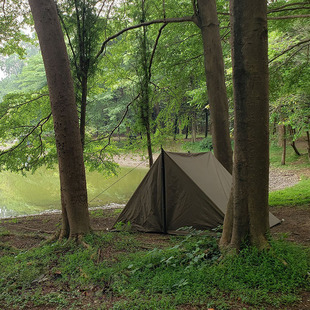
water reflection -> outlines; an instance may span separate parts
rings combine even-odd
[[[59,179],[57,170],[48,170],[42,167],[34,174],[29,173],[25,176],[18,174],[7,172],[0,173],[0,218],[14,216],[35,214],[49,210],[59,210],[60,206]],[[126,203],[145,175],[148,169],[138,168],[132,171],[132,168],[121,168],[118,176],[108,178],[102,174],[97,172],[91,172],[87,173],[89,207],[95,207],[102,206],[113,203],[117,203],[121,204]]]

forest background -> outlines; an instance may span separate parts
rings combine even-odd
[[[156,150],[168,140],[190,136],[194,142],[198,133],[207,136],[209,110],[200,29],[192,22],[188,21],[193,14],[193,8],[190,1],[165,2],[147,1],[106,2],[90,1],[60,1],[58,5],[59,14],[66,37],[68,51],[70,56],[80,119],[80,130],[83,142],[86,167],[109,173],[114,170],[113,155],[126,150],[146,150],[151,143],[148,154],[152,158],[152,149]],[[57,161],[56,151],[53,135],[53,127],[44,68],[32,25],[28,6],[17,5],[15,1],[8,2],[2,25],[4,39],[1,48],[1,69],[7,76],[0,81],[1,118],[0,131],[2,148],[9,148],[0,155],[0,168],[13,171],[33,171],[42,165],[53,166]],[[309,135],[309,25],[308,20],[309,2],[278,1],[269,3],[268,11],[270,91],[270,119],[271,137],[283,146],[287,138],[298,153],[293,143],[300,137]],[[229,105],[231,138],[233,133],[232,73],[229,39],[230,35],[228,1],[218,1],[217,5],[225,66],[225,74]],[[210,137],[203,141],[211,147],[212,143]],[[147,27],[142,23],[152,20]]]

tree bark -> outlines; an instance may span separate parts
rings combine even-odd
[[[279,147],[283,147],[284,135],[285,137],[284,130],[284,125],[278,125],[278,143],[277,143]]]
[[[53,117],[56,143],[58,158],[61,192],[62,214],[62,227],[61,236],[65,237],[76,238],[90,232],[90,228],[87,197],[86,181],[82,147],[79,131],[79,123],[75,100],[75,95],[68,57],[62,31],[57,13],[56,6],[53,0],[29,0],[30,5],[39,41],[44,63],[48,84]]]
[[[216,4],[216,0],[197,0],[198,9],[197,13],[198,26],[201,30],[204,52],[204,61],[210,109],[210,113],[212,130],[212,137],[214,152],[215,156],[230,173],[232,173],[232,149],[230,140],[229,123],[228,102],[225,81],[223,55],[222,51],[219,27],[219,23],[217,15]]]
[[[268,83],[267,2],[258,0],[231,0],[232,48],[235,115],[235,141],[232,196],[233,202],[227,211],[224,222],[223,235],[220,242],[221,247],[225,250],[234,249],[238,251],[244,242],[257,247],[259,249],[263,249],[269,246],[266,236],[269,229],[268,191],[269,167],[269,134]]]

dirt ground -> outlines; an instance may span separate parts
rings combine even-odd
[[[0,236],[0,243],[7,243],[19,249],[28,249],[39,245],[41,241],[54,234],[60,225],[61,215],[59,214],[45,214],[40,215],[1,220],[0,223],[1,231],[5,231],[7,233]],[[271,229],[271,234],[276,237],[285,237],[287,240],[310,246],[310,208],[304,207],[285,207],[277,208],[275,207],[270,209],[271,212],[283,222]],[[116,218],[115,211],[114,209],[109,209],[95,212],[102,212],[102,216],[91,216],[91,226],[94,231],[108,231],[112,226]],[[145,239],[149,237],[153,239],[157,236],[160,240],[162,235],[147,234],[143,234]]]

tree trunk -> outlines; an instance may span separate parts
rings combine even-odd
[[[296,145],[295,141],[292,141],[291,145],[294,151],[297,156],[301,156],[301,154],[297,148]]]
[[[283,129],[283,125],[278,125],[278,140],[277,144],[279,147],[283,147],[283,142],[284,136]]]
[[[289,127],[290,135],[292,138],[292,140],[291,145],[294,151],[297,156],[301,156],[300,152],[298,151],[294,138],[295,140],[295,136],[296,132],[295,129],[293,129],[290,125]]]
[[[285,165],[286,161],[286,144],[287,140],[286,135],[286,127],[285,125],[281,125],[283,134],[282,146],[283,148],[282,154],[281,165]]]
[[[232,48],[235,115],[235,142],[233,176],[233,202],[228,209],[225,218],[223,232],[220,244],[224,250],[234,249],[238,251],[244,242],[255,246],[259,249],[263,249],[269,246],[266,236],[269,229],[268,191],[269,167],[269,137],[268,82],[267,3],[259,0],[231,0]]]
[[[173,140],[176,141],[176,139],[178,132],[178,122],[179,124],[178,120],[178,116],[176,114],[175,118],[174,127],[174,136]]]
[[[305,132],[307,133],[307,141],[308,143],[307,144],[308,156],[309,162],[310,160],[310,136],[309,131]]]
[[[58,17],[56,7],[53,0],[29,0],[30,5],[39,41],[44,63],[48,84],[53,117],[56,143],[58,158],[61,192],[62,214],[62,229],[61,236],[65,237],[76,238],[90,232],[90,228],[88,208],[86,182],[82,148],[79,130],[79,123],[75,100],[75,95],[68,57],[62,31]]]
[[[209,109],[205,109],[205,138],[209,137],[208,136],[209,120]]]
[[[189,116],[188,119],[188,123],[185,127],[185,139],[188,139],[189,127]]]
[[[230,139],[228,105],[227,94],[225,81],[223,55],[222,51],[219,27],[219,23],[217,15],[216,4],[216,0],[197,0],[198,8],[198,26],[201,30],[204,52],[204,60],[207,86],[210,108],[210,112],[212,131],[212,137],[215,156],[230,173],[232,172],[232,149]]]
[[[153,164],[153,159],[152,148],[151,137],[150,132],[150,128],[149,131],[148,129],[146,133],[147,139],[147,146],[148,154],[149,164],[149,168],[151,168]]]
[[[196,112],[194,112],[192,116],[192,127],[191,125],[192,129],[191,134],[192,135],[191,142],[194,142],[192,143],[196,142],[196,129],[197,125],[196,118]]]
[[[151,114],[149,94],[150,72],[149,73],[148,58],[147,35],[147,29],[145,25],[143,28],[143,33],[141,37],[141,43],[140,47],[141,57],[141,79],[140,83],[141,99],[139,103],[140,117],[142,123],[143,129],[145,132],[147,140],[147,148],[149,161],[149,165],[150,169],[153,164],[152,144],[151,137]],[[144,0],[142,2],[142,17],[141,15],[142,20],[145,20],[146,13],[145,10],[145,4]]]

